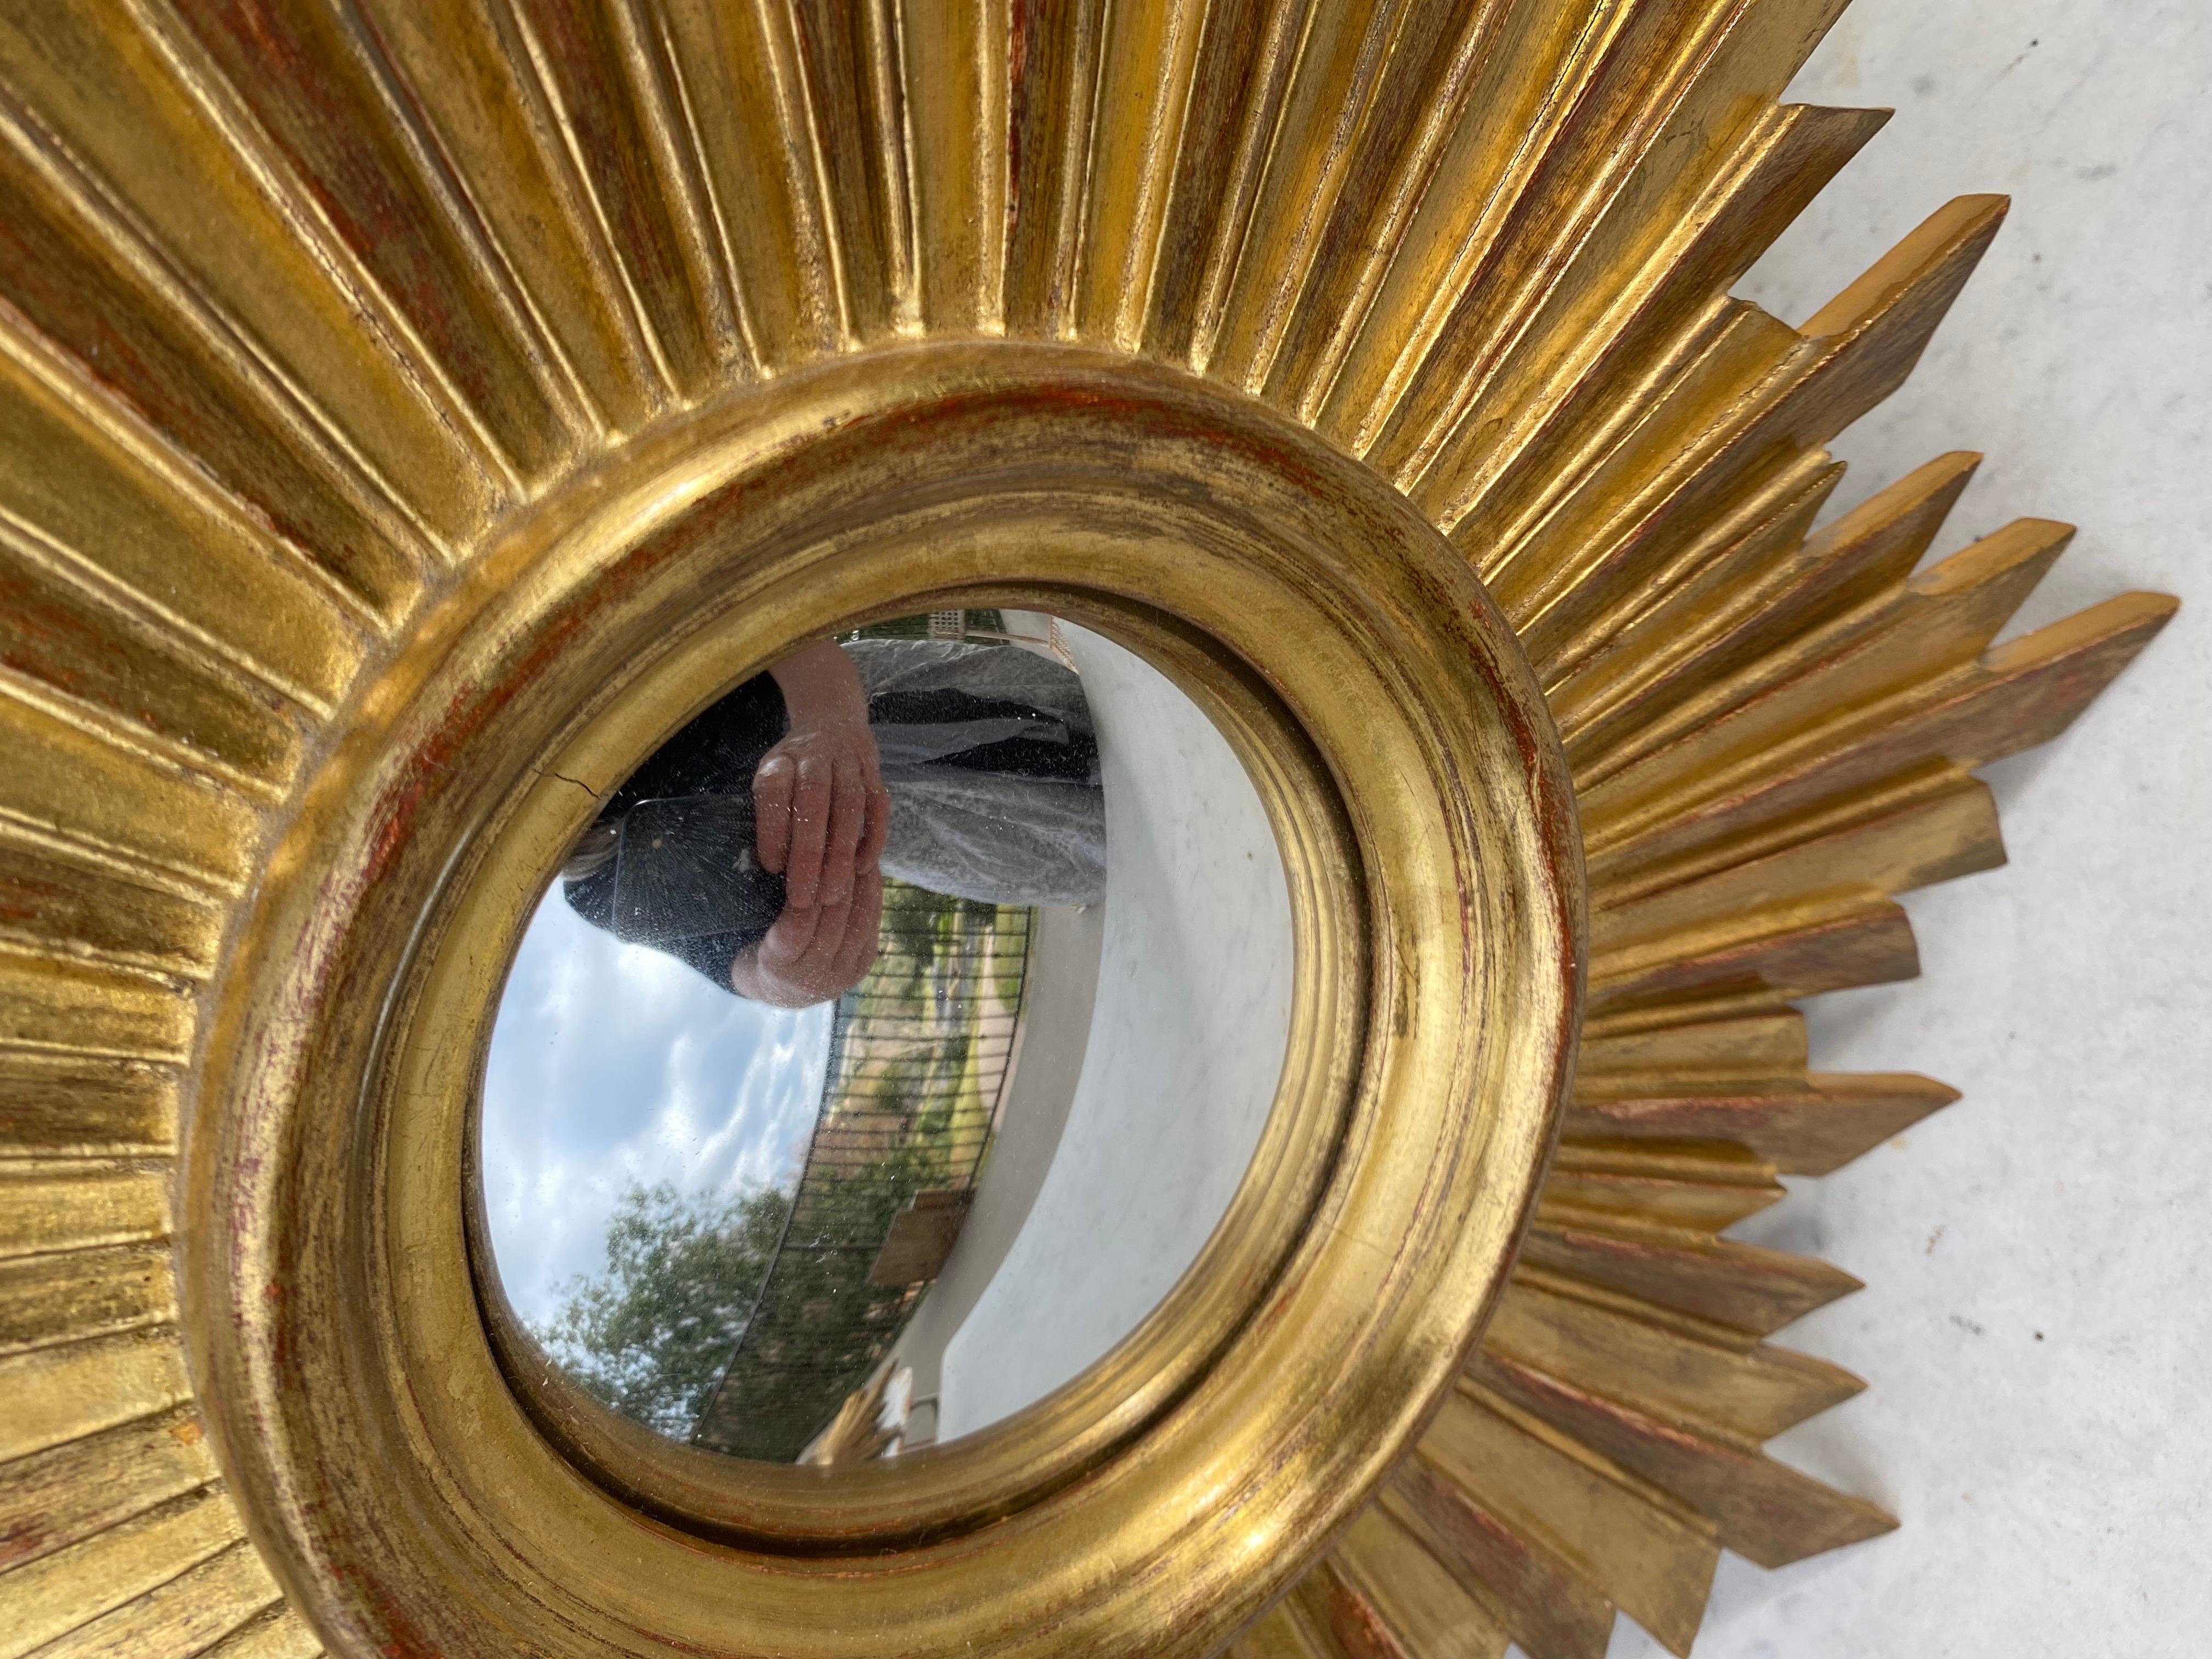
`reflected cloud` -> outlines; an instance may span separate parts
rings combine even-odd
[[[604,1269],[605,1230],[625,1189],[668,1182],[682,1194],[726,1195],[797,1182],[823,1091],[833,1009],[779,1010],[731,995],[659,950],[623,943],[580,918],[555,890],[537,911],[520,949],[495,1023],[484,1087],[483,1158],[488,1216],[500,1277],[519,1314],[528,1322],[550,1317],[570,1277]]]

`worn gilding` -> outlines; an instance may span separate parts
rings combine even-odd
[[[1159,1654],[1599,1659],[1618,1610],[1686,1653],[1722,1547],[1771,1565],[1885,1528],[1887,1516],[1763,1457],[1759,1443],[1859,1385],[1765,1340],[1848,1275],[1719,1237],[1794,1174],[1828,1171],[1953,1097],[1925,1078],[1812,1073],[1794,999],[1917,971],[1901,893],[2002,860],[1981,764],[2060,732],[2172,610],[2140,593],[1998,643],[2066,530],[2016,524],[1916,574],[1975,461],[1948,455],[1826,518],[1842,473],[1821,446],[1901,384],[2002,218],[2001,200],[1962,198],[1794,328],[1726,291],[1884,118],[1776,102],[1839,0],[868,1],[726,6],[691,0],[0,0],[0,1652],[286,1659],[334,1653]],[[467,1090],[520,912],[599,790],[723,683],[810,629],[959,589],[1052,603],[1150,653],[1223,721],[1284,838],[1299,924],[1297,1042],[1261,1156],[1206,1257],[1149,1323],[1071,1389],[974,1443],[839,1476],[711,1468],[625,1431],[545,1376],[467,1275]]]

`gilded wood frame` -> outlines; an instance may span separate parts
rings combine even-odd
[[[502,1651],[526,1629],[539,1646],[809,1653],[1207,1652],[1275,1592],[1364,1497],[1453,1371],[1516,1244],[1563,1091],[1577,1000],[1579,898],[1570,793],[1547,716],[1508,632],[1448,543],[1376,480],[1257,404],[1225,406],[1159,373],[1042,346],[910,349],[797,375],[625,458],[583,503],[518,529],[410,662],[393,665],[390,725],[363,720],[280,845],[246,934],[202,1067],[216,1095],[188,1158],[187,1202],[239,1218],[193,1241],[187,1314],[231,1478],[323,1620],[365,1650],[407,1642],[450,1655]],[[547,1440],[520,1404],[550,1380],[503,1375],[486,1337],[463,1234],[464,1146],[480,1055],[513,940],[597,798],[735,676],[853,617],[1011,581],[1147,649],[1220,712],[1276,820],[1298,917],[1299,970],[1285,1091],[1243,1191],[1191,1274],[1109,1361],[1018,1420],[949,1447],[853,1471],[769,1468],[618,1434],[607,1415]],[[643,1532],[621,1499],[643,1503],[678,1535]]]
[[[1826,1264],[1733,1243],[1728,1225],[1952,1097],[1928,1079],[1810,1073],[1795,999],[1916,970],[1899,892],[2002,859],[1980,763],[2055,735],[2163,624],[2172,601],[2130,594],[2022,639],[1995,641],[2069,532],[2025,520],[1916,574],[1975,461],[1946,455],[1829,520],[1830,438],[1902,382],[2003,216],[1994,198],[1953,202],[1798,327],[1727,297],[1729,284],[1885,118],[1777,101],[1840,0],[9,0],[0,34],[0,1657],[477,1651],[1237,1652],[1274,1659],[1601,1655],[1617,1609],[1686,1653],[1721,1547],[1772,1565],[1893,1524],[1759,1451],[1858,1382],[1763,1338],[1856,1282]],[[466,1305],[458,1103],[515,913],[599,787],[720,682],[829,617],[963,589],[1035,592],[1156,654],[1223,720],[1261,781],[1300,886],[1300,1040],[1264,1158],[1208,1259],[1127,1349],[1004,1431],[830,1493],[647,1449],[552,1386]],[[792,514],[716,551],[674,529],[738,498]],[[1063,500],[980,507],[1027,465]],[[926,556],[881,514],[938,514]]]

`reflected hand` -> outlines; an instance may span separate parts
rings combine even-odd
[[[880,781],[880,764],[875,742],[863,720],[799,724],[763,758],[753,778],[758,855],[763,868],[785,877],[787,910],[850,903],[860,873],[876,869],[889,831],[890,798]]]
[[[731,988],[740,995],[778,1007],[797,1009],[834,999],[855,988],[876,959],[882,910],[882,877],[872,859],[843,902],[799,907],[789,902],[762,940],[736,955],[731,969]]]
[[[799,1008],[834,999],[856,986],[876,958],[883,898],[879,860],[888,836],[890,799],[882,785],[877,746],[864,721],[847,719],[800,723],[762,760],[753,779],[757,849],[763,867],[785,877],[785,907],[764,939],[734,958],[730,980],[738,994],[780,1007]]]

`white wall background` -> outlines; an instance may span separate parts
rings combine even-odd
[[[1964,1089],[1962,1102],[1741,1230],[1745,1236],[1821,1254],[1869,1281],[1869,1289],[1792,1327],[1781,1339],[1857,1370],[1870,1392],[1773,1444],[1788,1461],[1887,1504],[1904,1522],[1894,1535],[1771,1574],[1724,1559],[1698,1659],[2212,1654],[2212,8],[2201,0],[1858,0],[1792,88],[1802,101],[1896,107],[1898,116],[1739,290],[1798,322],[1950,195],[1996,190],[2014,197],[2010,221],[1911,384],[1836,447],[1850,464],[1838,508],[1948,448],[1987,453],[1937,556],[2018,515],[2066,519],[2082,534],[2019,623],[2030,629],[2130,586],[2179,593],[2185,608],[2142,659],[2057,744],[1991,769],[2012,858],[2008,868],[1906,899],[1921,939],[1923,979],[1814,1005],[1815,1062],[1832,1068],[1920,1069]],[[1613,1659],[1661,1650],[1624,1621]]]
[[[1292,958],[1289,890],[1264,806],[1231,748],[1196,704],[1145,660],[1085,629],[1065,629],[1098,729],[1108,832],[1108,883],[1097,992],[1081,1071],[1049,1170],[1003,1264],[944,1350],[937,1437],[945,1442],[1002,1419],[1077,1376],[1129,1333],[1176,1284],[1213,1231],[1243,1178],[1277,1092],[1288,1041]],[[1052,1035],[1032,1027],[1024,1048]]]

